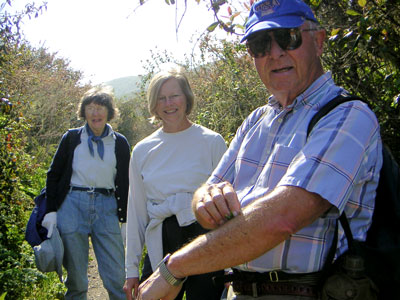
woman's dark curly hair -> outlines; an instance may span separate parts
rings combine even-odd
[[[83,96],[80,102],[79,107],[77,112],[78,118],[86,120],[85,111],[86,106],[92,103],[105,106],[107,108],[108,114],[107,121],[111,120],[119,115],[119,112],[114,103],[114,99],[113,95],[112,88],[108,86],[101,86],[99,87],[95,87],[86,92]]]

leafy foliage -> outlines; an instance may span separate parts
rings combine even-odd
[[[69,128],[81,125],[75,113],[81,95],[89,87],[80,83],[82,73],[71,69],[68,61],[59,58],[45,49],[34,49],[19,37],[19,23],[24,16],[32,17],[44,10],[46,6],[27,5],[22,13],[11,15],[6,12],[0,15],[0,247],[0,299],[6,294],[7,299],[51,299],[62,298],[64,287],[59,283],[56,274],[42,274],[36,270],[33,261],[32,249],[24,242],[24,228],[33,203],[32,199],[44,185],[46,169],[62,134]],[[399,65],[400,4],[393,0],[324,1],[320,0],[309,0],[328,35],[323,60],[325,68],[332,71],[335,81],[353,93],[369,101],[380,121],[384,141],[388,143],[400,162],[399,127],[399,110],[400,86]],[[190,119],[222,134],[228,144],[243,120],[253,109],[267,102],[268,92],[262,83],[244,46],[231,34],[227,40],[218,40],[210,33],[203,36],[197,46],[200,50],[200,55],[187,57],[182,61],[177,61],[170,52],[152,52],[152,57],[145,62],[146,74],[142,76],[138,93],[117,101],[121,116],[111,125],[127,137],[132,146],[157,128],[147,121],[146,87],[152,76],[166,63],[176,63],[186,67],[197,104]],[[210,2],[217,21],[208,28],[210,32],[219,28],[238,35],[242,30],[252,0],[240,2],[222,0]],[[2,12],[11,1],[1,4]],[[177,5],[176,1],[166,1],[170,5]]]
[[[26,117],[30,125],[29,144],[28,152],[32,149],[44,149],[44,153],[52,153],[52,146],[58,143],[60,137],[68,128],[80,126],[81,122],[77,119],[76,112],[80,98],[83,92],[88,87],[79,85],[82,75],[81,73],[71,70],[65,60],[56,57],[56,53],[50,54],[44,49],[34,49],[24,43],[20,43],[18,50],[18,54],[13,65],[17,67],[13,72],[13,76],[9,78],[7,84],[8,88],[15,98],[20,104],[19,112]],[[52,116],[48,119],[46,116]]]
[[[324,57],[323,57],[326,68],[332,70],[335,81],[353,93],[368,101],[378,117],[380,122],[383,141],[389,145],[398,161],[400,161],[400,146],[398,142],[400,138],[400,108],[399,104],[400,94],[400,50],[399,46],[400,38],[400,6],[398,2],[390,0],[368,1],[363,0],[355,1],[315,1],[309,1],[315,5],[316,13],[322,24],[326,24],[326,29],[328,33],[328,39]]]
[[[245,47],[236,41],[232,43],[224,40],[218,40],[208,35],[204,37],[200,45],[202,53],[201,57],[190,76],[190,81],[197,100],[197,108],[195,112],[197,122],[220,133],[225,139],[229,143],[235,134],[236,130],[253,109],[259,106],[266,104],[268,94],[257,73],[250,58],[246,53]]]
[[[44,49],[39,50],[31,49],[19,36],[19,23],[24,17],[38,14],[44,6],[37,8],[33,5],[27,5],[24,11],[10,15],[5,9],[6,4],[11,5],[11,0],[1,5],[4,12],[0,16],[0,191],[0,289],[2,296],[6,295],[7,299],[57,299],[62,297],[64,288],[61,284],[57,283],[58,279],[55,274],[42,274],[35,268],[32,249],[24,240],[24,231],[33,203],[32,199],[44,185],[46,172],[43,166],[43,161],[49,160],[49,153],[43,149],[43,140],[39,141],[40,128],[37,124],[38,119],[33,118],[40,113],[56,114],[60,106],[68,107],[62,103],[52,111],[45,111],[53,105],[43,105],[39,108],[35,107],[41,96],[46,97],[45,93],[51,93],[53,97],[59,97],[63,99],[72,93],[65,93],[64,98],[56,92],[76,91],[75,86],[80,77],[79,73],[73,72],[67,68],[67,63],[47,53]],[[55,128],[63,130],[61,123],[51,123],[53,119],[41,116],[40,121],[48,125],[47,132],[51,132]],[[64,115],[58,115],[62,119],[69,121],[67,108]],[[47,139],[48,145],[53,141]],[[69,80],[75,80],[71,85]],[[67,128],[72,124],[66,124]]]
[[[116,130],[124,135],[132,146],[148,135],[155,130],[155,127],[150,124],[148,120],[148,115],[145,96],[141,93],[130,97],[123,101],[117,101],[117,106],[120,111],[120,118],[116,121],[117,125]]]

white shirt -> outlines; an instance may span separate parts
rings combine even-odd
[[[160,129],[141,141],[134,147],[131,158],[129,175],[130,185],[128,200],[127,231],[126,278],[139,277],[138,267],[141,259],[144,244],[146,244],[153,270],[162,258],[162,220],[172,215],[176,215],[180,226],[186,226],[194,222],[195,218],[191,210],[191,201],[194,191],[207,180],[218,163],[226,149],[226,145],[221,135],[194,123],[192,126],[183,131],[175,133],[165,133]]]
[[[71,186],[89,187],[94,187],[111,189],[115,188],[114,183],[116,172],[115,141],[116,138],[111,129],[107,136],[102,139],[104,144],[104,154],[103,161],[99,156],[97,150],[97,143],[93,142],[94,156],[91,156],[88,144],[88,135],[85,127],[84,127],[80,136],[81,142],[75,149],[72,166],[73,170],[71,180]]]

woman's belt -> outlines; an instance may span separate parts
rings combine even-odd
[[[115,191],[112,189],[101,188],[87,187],[81,187],[73,186],[72,185],[71,190],[81,191],[85,191],[89,193],[100,193],[107,196],[109,196]]]

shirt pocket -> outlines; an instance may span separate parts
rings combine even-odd
[[[273,149],[270,155],[266,158],[266,162],[263,168],[256,184],[257,188],[258,187],[268,188],[268,190],[273,190],[279,182],[285,175],[289,167],[293,160],[300,151],[300,149],[286,146],[280,144],[276,144]]]

